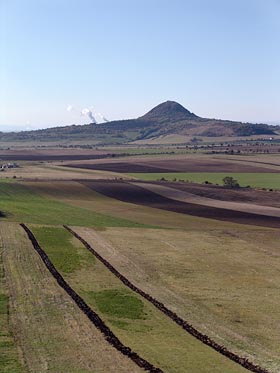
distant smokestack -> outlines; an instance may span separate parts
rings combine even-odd
[[[96,124],[97,124],[97,123],[92,111],[90,110],[92,109],[86,108],[85,108],[81,110],[81,115],[83,116],[87,116],[91,119],[91,123]]]

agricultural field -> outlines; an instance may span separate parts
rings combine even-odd
[[[142,157],[122,158],[111,160],[104,160],[74,161],[66,165],[75,169],[91,170],[95,172],[100,171],[108,172],[108,175],[113,172],[123,174],[125,178],[129,177],[147,181],[166,180],[170,181],[179,180],[197,183],[209,183],[223,185],[223,178],[226,176],[231,176],[238,180],[239,184],[243,187],[249,186],[257,188],[280,189],[280,154],[271,155],[241,156],[219,155],[195,154],[175,155],[168,156],[164,155],[151,157]]]
[[[271,154],[235,157],[205,154],[161,154],[162,148],[140,156],[137,148],[128,150],[129,156],[111,157],[106,154],[116,148],[108,148],[104,153],[105,158],[96,159],[96,149],[71,152],[58,150],[48,160],[48,150],[30,153],[31,159],[18,149],[20,167],[8,169],[0,173],[0,328],[0,372],[116,372],[139,372],[143,371],[176,373],[241,372],[276,373],[280,371],[279,328],[279,269],[280,187],[280,156]],[[239,181],[241,188],[230,189],[218,185],[223,176],[233,176]],[[242,188],[244,184],[260,188]],[[207,176],[209,184],[202,184]],[[168,181],[155,181],[163,177]],[[182,182],[185,176],[190,182]]]
[[[239,354],[246,351],[250,359],[260,363],[266,361],[266,365],[276,371],[280,363],[279,337],[278,308],[279,276],[278,272],[279,262],[279,231],[256,228],[243,230],[238,227],[230,227],[223,229],[205,229],[202,233],[199,228],[186,231],[154,230],[133,230],[111,228],[104,231],[81,228],[76,229],[92,246],[134,283],[160,300],[193,325]]]
[[[266,173],[265,176],[261,173],[230,173],[212,172],[187,173],[175,172],[173,173],[129,173],[130,177],[137,178],[147,181],[154,181],[158,180],[163,179],[170,181],[176,180],[180,180],[188,182],[201,183],[210,183],[214,184],[223,185],[223,179],[227,176],[231,176],[238,181],[241,187],[247,187],[247,186],[259,188],[276,189],[280,189],[280,173]]]
[[[113,370],[117,363],[121,372],[131,371],[136,372],[140,371],[128,360],[108,345],[99,331],[91,325],[87,318],[83,315],[67,295],[57,286],[56,282],[45,268],[42,262],[32,247],[22,228],[18,224],[6,223],[1,228],[2,244],[5,250],[4,258],[7,274],[7,281],[11,296],[10,320],[14,335],[22,351],[27,371],[34,372],[50,371],[55,372],[85,372]],[[89,346],[95,345],[94,349]],[[11,369],[6,371],[15,372]]]

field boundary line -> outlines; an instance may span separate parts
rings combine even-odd
[[[47,268],[52,275],[56,280],[59,285],[60,285],[92,323],[104,336],[107,342],[115,348],[124,355],[133,361],[137,365],[141,368],[152,373],[164,373],[161,369],[155,367],[150,363],[146,360],[140,357],[137,353],[133,351],[128,347],[124,345],[105,323],[80,296],[70,286],[63,277],[57,270],[51,261],[46,253],[41,247],[32,232],[25,224],[21,223],[20,225],[25,231],[35,250],[39,255]]]
[[[247,359],[236,354],[228,350],[226,347],[219,344],[212,339],[206,335],[200,332],[185,320],[180,317],[174,312],[169,309],[162,303],[154,298],[149,294],[145,292],[136,286],[131,282],[114,267],[95,250],[91,246],[88,242],[77,233],[69,227],[65,225],[62,226],[68,231],[82,243],[88,250],[114,274],[121,282],[133,291],[140,295],[145,299],[151,303],[158,309],[186,331],[200,341],[206,345],[212,348],[221,354],[240,365],[246,369],[253,372],[258,373],[270,373],[266,369],[254,364]]]

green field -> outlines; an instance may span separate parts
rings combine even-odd
[[[0,181],[0,210],[4,215],[3,220],[31,223],[56,225],[69,224],[80,226],[108,226],[139,227],[143,225],[125,219],[113,217],[92,211],[86,208],[74,207],[66,203],[42,196],[25,186],[15,182],[4,182]]]
[[[248,186],[259,188],[265,188],[280,189],[280,173],[221,173],[217,172],[213,173],[202,172],[198,173],[191,173],[176,172],[172,173],[128,173],[132,177],[147,181],[159,180],[163,178],[170,181],[177,180],[181,180],[199,183],[204,183],[207,181],[216,184],[222,185],[223,183],[222,179],[226,176],[231,176],[237,180],[241,186],[245,187]]]

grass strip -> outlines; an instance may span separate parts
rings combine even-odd
[[[126,173],[135,178],[147,181],[152,181],[164,179],[169,181],[180,180],[199,183],[204,183],[206,182],[216,184],[223,185],[223,178],[227,176],[231,176],[238,181],[239,185],[243,187],[250,186],[250,187],[274,189],[280,189],[280,174],[276,172],[272,173],[244,173],[240,172],[235,173],[231,172],[169,172],[164,173]]]
[[[163,371],[161,369],[157,368],[134,352],[128,347],[123,344],[114,334],[108,327],[104,322],[74,290],[70,286],[64,279],[61,274],[57,271],[55,267],[45,252],[40,246],[35,237],[31,231],[25,224],[21,223],[21,227],[24,229],[34,248],[37,252],[41,258],[47,268],[56,280],[57,282],[66,292],[89,319],[101,332],[109,343],[124,355],[131,359],[133,362],[143,369],[152,373],[160,373]]]

